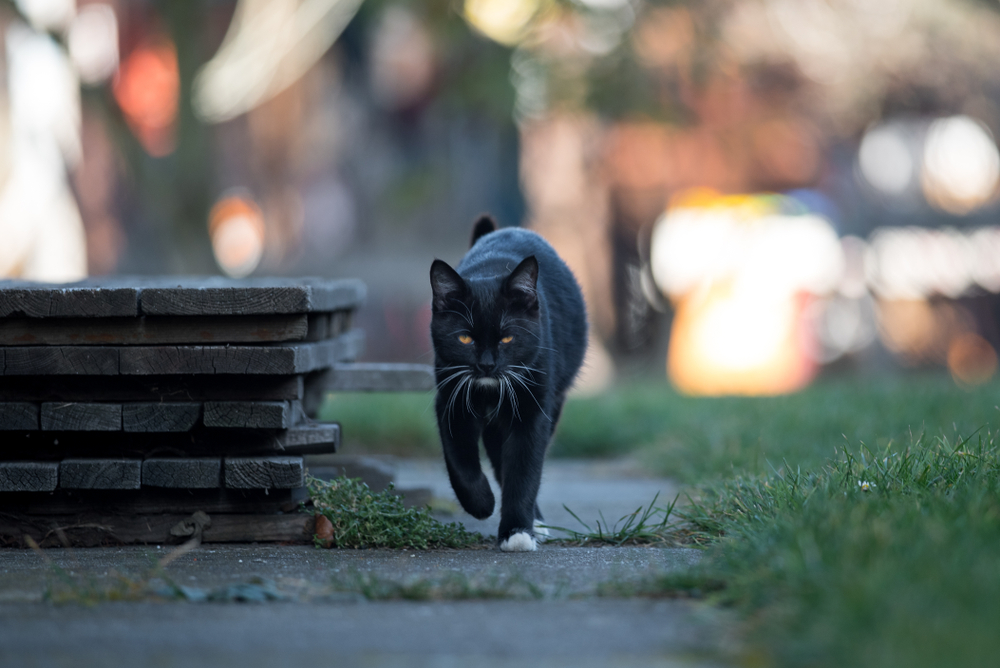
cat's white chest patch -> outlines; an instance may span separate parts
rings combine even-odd
[[[513,534],[507,539],[500,543],[500,550],[507,552],[520,552],[535,551],[537,548],[537,543],[533,537],[526,532],[519,532]]]

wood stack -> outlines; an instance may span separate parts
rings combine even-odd
[[[291,540],[310,536],[308,516],[290,513],[305,496],[303,454],[336,452],[340,437],[339,424],[312,421],[325,391],[424,389],[433,384],[425,366],[350,364],[363,350],[363,334],[351,326],[352,313],[364,299],[364,285],[356,280],[286,279],[151,279],[116,278],[59,286],[0,281],[0,544],[20,543],[26,533],[43,543],[68,540],[79,545],[106,542],[167,542],[199,531],[205,540]],[[211,526],[190,519],[197,510],[210,516]]]

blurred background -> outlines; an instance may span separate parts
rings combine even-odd
[[[680,392],[695,395],[777,395],[802,389],[822,374],[878,374],[913,368],[945,369],[961,387],[975,387],[994,377],[1000,343],[1000,153],[1000,6],[986,0],[408,0],[193,0],[153,1],[17,0],[0,6],[0,277],[59,282],[109,274],[306,275],[360,277],[370,288],[359,325],[367,330],[367,360],[430,362],[428,268],[435,257],[455,264],[465,252],[474,216],[490,211],[502,225],[522,225],[544,234],[573,268],[587,297],[593,339],[580,391],[596,392],[625,377],[668,378]]]

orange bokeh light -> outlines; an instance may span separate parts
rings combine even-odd
[[[988,381],[997,372],[998,360],[997,355],[991,344],[978,334],[967,332],[954,338],[949,345],[947,355],[947,364],[955,380],[962,385],[971,386],[979,385]]]
[[[211,210],[209,220],[209,233],[214,254],[219,265],[227,275],[239,278],[250,274],[258,266],[263,254],[266,230],[261,209],[250,199],[239,196],[230,196],[218,201]]]
[[[175,47],[170,41],[160,40],[136,48],[122,63],[113,86],[113,94],[129,126],[146,151],[155,158],[170,154],[175,148],[175,124],[177,116],[180,81]]]
[[[748,299],[746,295],[740,295],[731,282],[723,281],[690,294],[678,304],[672,328],[667,365],[668,375],[679,390],[687,394],[712,396],[731,395],[775,395],[797,391],[807,386],[815,376],[818,366],[808,353],[811,337],[805,326],[804,312],[809,296],[802,294],[789,298],[764,296]]]

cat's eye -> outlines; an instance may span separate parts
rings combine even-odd
[[[458,337],[460,342],[463,344],[471,344],[473,340],[472,337],[464,334]]]
[[[513,339],[513,336],[506,336],[501,339],[501,343],[507,344],[511,343]]]

